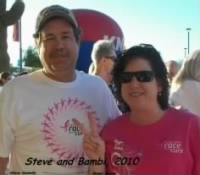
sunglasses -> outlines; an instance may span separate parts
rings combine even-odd
[[[116,57],[114,56],[104,56],[105,58],[115,61],[116,59]]]
[[[131,82],[133,78],[137,78],[135,79],[139,82],[151,82],[153,80],[154,76],[154,75],[153,71],[147,70],[143,71],[129,72],[124,72],[120,75],[120,79],[121,83],[127,83]]]

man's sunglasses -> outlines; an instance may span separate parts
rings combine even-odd
[[[143,71],[129,72],[124,72],[120,75],[120,79],[121,83],[127,83],[131,82],[133,78],[137,78],[135,79],[139,82],[149,82],[153,80],[154,76],[154,75],[153,71],[147,70]]]

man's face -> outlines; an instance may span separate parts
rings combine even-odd
[[[114,62],[116,59],[116,54],[114,50],[111,50],[109,54],[103,57],[104,59],[104,70],[106,71],[106,75],[108,75],[104,78],[107,83],[110,84],[111,84],[112,80],[112,71],[114,66]]]
[[[178,65],[174,63],[170,63],[168,67],[168,75],[171,81],[176,74],[178,70],[177,66]]]
[[[59,19],[55,19],[48,21],[42,29],[40,34],[40,38],[37,42],[37,43],[40,59],[46,73],[55,77],[57,77],[60,75],[69,74],[74,72],[75,67],[79,49],[79,43],[80,42],[76,41],[72,26],[71,26],[66,20],[62,19],[57,18]]]

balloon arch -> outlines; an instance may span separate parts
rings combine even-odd
[[[80,47],[80,51],[78,60],[77,64],[77,68],[78,70],[82,70],[86,72],[88,72],[89,66],[91,62],[91,52],[94,42],[100,39],[108,39],[113,41],[115,46],[116,51],[119,52],[123,49],[124,45],[123,40],[124,42],[124,37],[121,29],[119,25],[110,17],[100,12],[94,10],[84,9],[74,9],[73,12],[81,28],[81,32],[82,34],[81,39],[82,41]]]

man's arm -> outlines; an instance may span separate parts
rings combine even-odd
[[[0,175],[4,175],[6,170],[9,159],[8,157],[6,158],[4,158],[0,157]]]
[[[0,175],[5,174],[6,174],[7,167],[9,160],[9,155],[11,155],[12,146],[14,142],[14,128],[12,122],[14,122],[13,118],[12,118],[16,112],[12,102],[14,100],[10,97],[14,96],[9,87],[5,87],[5,85],[0,93]],[[8,89],[8,93],[7,91]]]

